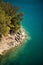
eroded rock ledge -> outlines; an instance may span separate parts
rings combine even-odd
[[[4,37],[3,35],[2,40],[1,42],[0,40],[0,54],[3,54],[4,51],[8,51],[8,50],[21,44],[22,44],[23,41],[24,43],[24,39],[25,41],[28,37],[27,34],[26,34],[24,29],[21,27],[19,31],[12,35],[9,34],[7,37]]]

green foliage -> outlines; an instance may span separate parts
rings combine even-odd
[[[10,32],[10,30],[14,32],[17,32],[15,31],[19,30],[20,26],[21,28],[20,24],[21,19],[22,21],[22,15],[23,17],[24,13],[20,13],[16,12],[19,10],[19,7],[13,7],[11,4],[7,3],[4,2],[0,0],[0,35],[4,34],[2,35],[8,35]]]
[[[5,11],[4,11],[0,8],[0,32],[1,36],[3,33],[5,35],[6,34],[7,36],[6,31],[8,33],[10,31],[10,27],[7,26],[10,25],[11,21],[10,21],[11,19],[12,18],[5,14]]]

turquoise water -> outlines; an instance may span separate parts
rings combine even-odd
[[[4,0],[8,2],[9,2],[13,5],[20,6],[21,7],[20,11],[22,12],[23,10],[24,14],[24,19],[22,23],[21,24],[23,25],[27,32],[29,32],[30,35],[32,39],[27,41],[24,45],[20,47],[15,51],[14,50],[11,52],[7,54],[3,57],[1,65],[43,65],[43,54],[42,56],[43,52],[42,54],[43,48],[42,47],[43,43],[42,45],[43,41],[42,39],[43,35],[43,29],[42,31],[43,26],[42,17],[43,13],[42,12],[43,8],[42,5],[42,1],[40,0]],[[1,63],[1,59],[0,61]]]

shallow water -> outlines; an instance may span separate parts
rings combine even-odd
[[[43,48],[42,47],[43,43],[42,45],[43,41],[42,40],[43,33],[42,26],[43,28],[42,15],[42,8],[43,10],[42,4],[42,0],[4,0],[10,2],[13,6],[15,3],[16,6],[20,6],[21,7],[21,11],[20,9],[21,13],[23,10],[24,14],[24,19],[22,23],[21,24],[23,25],[27,32],[29,32],[32,39],[30,41],[28,40],[24,45],[19,47],[15,52],[13,49],[13,51],[5,55],[4,57],[0,58],[0,60],[1,64],[0,65],[39,65],[43,65],[43,57],[42,53],[43,55],[42,50]],[[2,62],[1,60],[2,58]]]

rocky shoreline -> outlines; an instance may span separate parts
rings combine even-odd
[[[3,35],[2,40],[1,42],[0,40],[0,54],[2,55],[4,51],[7,51],[11,49],[12,48],[19,46],[21,44],[23,44],[21,43],[25,41],[24,40],[28,39],[28,37],[26,33],[25,32],[24,28],[21,27],[19,31],[12,35],[9,34],[7,37],[4,37]]]

